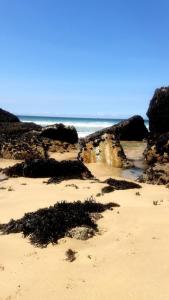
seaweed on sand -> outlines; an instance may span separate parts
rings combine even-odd
[[[16,220],[11,219],[8,224],[0,224],[0,231],[4,234],[17,233],[22,232],[25,237],[29,237],[31,243],[39,247],[46,247],[50,243],[55,244],[61,238],[65,237],[67,232],[71,229],[77,226],[87,226],[93,229],[97,232],[98,230],[97,225],[90,214],[95,213],[99,213],[103,212],[108,209],[119,206],[119,205],[115,203],[111,203],[105,204],[95,202],[93,198],[89,198],[84,202],[76,201],[78,202],[69,203],[64,201],[56,204],[47,208],[40,209],[35,212],[27,213],[20,219]]]

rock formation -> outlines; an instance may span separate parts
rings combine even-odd
[[[18,122],[8,123],[2,122],[4,123],[0,123],[0,135],[4,134],[11,137],[11,139],[14,135],[16,140],[17,137],[19,139],[22,133],[23,134],[32,131],[39,131],[43,128],[41,126],[34,123],[28,122]]]
[[[0,108],[0,123],[3,122],[20,122],[19,118],[11,113],[4,110]]]
[[[5,135],[1,135],[0,144],[0,157],[6,159],[14,159],[19,160],[30,159],[35,158],[33,159],[43,158],[47,158],[48,154],[47,153],[47,148],[43,142],[39,139],[37,135],[32,133],[33,132],[28,132],[28,133],[20,135],[20,139],[18,135],[16,136],[18,137],[10,137]]]
[[[140,182],[144,182],[152,184],[167,185],[169,184],[169,163],[156,163],[151,166],[148,167],[144,173],[140,176],[139,180]]]
[[[101,135],[97,135],[95,139],[84,139],[81,143],[81,149],[79,153],[79,158],[85,163],[91,163],[100,162],[105,163],[110,166],[120,168],[124,168],[131,167],[131,165],[127,159],[125,155],[122,147],[120,143],[113,134],[105,134]]]
[[[145,125],[144,126],[144,121],[142,117],[137,115],[130,118],[110,127],[105,128],[101,130],[89,135],[84,139],[86,143],[87,142],[92,141],[98,139],[105,134],[112,134],[117,138],[115,139],[130,141],[141,141],[148,136],[148,131]]]
[[[43,128],[39,125],[33,123],[27,122],[20,122],[18,118],[11,114],[1,109],[0,110],[0,156],[1,158],[21,160],[35,158],[47,158],[47,152],[61,152],[61,153],[76,149],[77,147],[78,137],[76,129],[72,126],[66,126],[62,124],[57,124]]]
[[[149,140],[149,143],[144,153],[144,155],[146,162],[150,165],[151,165],[157,162],[160,163],[168,163],[169,161],[169,132],[164,134],[163,134],[155,139],[156,140]]]
[[[145,182],[155,184],[169,184],[169,87],[163,87],[156,90],[152,99],[150,102],[149,108],[147,114],[149,118],[150,138],[148,139],[148,143],[147,148],[144,153],[145,160],[147,163],[147,168],[143,174],[139,179],[141,182]]]
[[[50,139],[65,142],[69,143],[74,144],[78,143],[78,137],[76,129],[74,126],[66,126],[62,124],[56,124],[54,125],[45,127],[42,131],[40,136]]]
[[[149,119],[149,127],[151,134],[156,136],[164,133],[169,132],[169,87],[162,87],[160,88],[155,90],[155,92],[151,101],[150,102],[149,108],[147,112],[147,115]]]

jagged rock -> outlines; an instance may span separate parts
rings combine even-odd
[[[154,140],[149,141],[149,143],[145,151],[144,150],[144,155],[146,162],[150,165],[151,165],[157,162],[162,163],[168,163],[169,161],[169,132],[157,137],[157,138],[154,142]]]
[[[164,133],[169,132],[169,87],[162,87],[160,88],[155,90],[155,92],[151,101],[150,102],[149,108],[147,112],[147,115],[149,119],[149,128],[152,135],[157,136]]]
[[[0,156],[1,158],[10,159],[22,160],[27,159],[47,158],[47,149],[43,143],[40,139],[38,139],[37,135],[33,135],[33,133],[28,133],[15,137],[10,137],[5,135],[1,135],[0,144]]]
[[[113,190],[123,190],[130,189],[141,188],[141,185],[138,184],[134,182],[130,182],[125,180],[119,180],[111,178],[109,178],[104,181],[103,182],[103,183],[107,183],[108,184],[112,187],[115,189]]]
[[[11,167],[7,168],[3,171],[6,175],[11,177],[14,176],[19,176],[35,178],[43,178],[52,177],[49,183],[54,183],[62,181],[60,180],[71,179],[82,179],[93,178],[93,175],[91,173],[84,164],[80,161],[76,160],[72,161],[68,160],[68,161],[64,160],[60,162],[55,160],[56,159],[34,159],[32,160],[28,160],[22,163],[19,163]]]
[[[92,134],[91,134],[84,138],[84,142],[86,143],[90,141],[99,140],[100,140],[103,135],[106,134],[113,134],[115,138],[120,140],[135,141],[140,141],[147,137],[148,135],[148,131],[145,125],[144,126],[144,121],[142,117],[138,115],[137,115],[130,118],[110,127],[105,128]]]
[[[140,176],[139,181],[142,182],[148,183],[152,184],[165,185],[169,184],[169,163],[162,164],[160,163],[155,163],[155,164],[147,168],[145,172]]]
[[[146,161],[148,165],[143,174],[139,179],[140,182],[143,182],[155,184],[168,184],[169,182],[169,133],[165,133],[156,138],[156,140],[154,139],[150,141],[144,153],[144,156]]]
[[[40,209],[35,212],[30,212],[25,214],[21,219],[15,220],[11,219],[8,224],[0,224],[0,231],[4,234],[17,233],[22,232],[24,236],[30,238],[31,243],[39,247],[46,247],[50,243],[57,243],[59,239],[64,238],[71,229],[78,227],[84,226],[90,228],[96,232],[98,231],[97,225],[92,218],[91,213],[101,213],[108,209],[112,210],[114,206],[118,206],[116,203],[112,203],[104,204],[95,202],[93,199],[89,199],[82,203],[79,201],[71,203],[65,202],[57,203],[53,206],[46,208]]]
[[[20,122],[19,118],[13,114],[0,108],[0,123],[3,122]]]
[[[124,152],[119,140],[117,140],[115,135],[111,134],[105,134],[97,138],[89,141],[85,139],[85,140],[81,141],[81,148],[79,154],[79,158],[85,163],[102,162],[107,164],[110,166],[120,168],[126,168],[131,167],[131,164],[127,159]]]
[[[56,124],[54,125],[45,127],[42,131],[41,134],[42,137],[45,137],[49,139],[56,140],[73,144],[78,143],[78,137],[76,129],[74,126],[66,126],[63,124]]]
[[[57,140],[53,140],[46,138],[41,137],[41,141],[42,140],[44,144],[47,148],[49,152],[54,152],[63,153],[77,150],[78,146],[77,144],[71,144],[66,142],[62,142]]]
[[[19,139],[21,134],[29,132],[34,130],[35,131],[39,131],[43,128],[41,126],[34,123],[28,122],[18,122],[8,123],[2,122],[4,123],[0,123],[0,135],[4,134],[11,137],[14,136]]]

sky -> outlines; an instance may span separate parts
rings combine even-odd
[[[149,102],[153,95],[155,88],[169,85],[169,1],[128,0],[16,0],[0,0],[0,107],[17,114],[30,115],[73,116],[122,117],[137,114],[145,116]]]

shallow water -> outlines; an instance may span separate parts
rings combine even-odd
[[[143,156],[143,153],[146,147],[146,143],[141,141],[142,142],[134,141],[122,141],[121,143],[122,145],[127,158],[134,164],[134,167],[128,169],[122,170],[121,171],[121,176],[127,178],[135,180],[142,174],[146,166],[145,163]]]
[[[128,179],[135,180],[143,173],[145,166],[144,160],[143,157],[143,153],[145,149],[146,145],[146,143],[142,142],[124,141],[126,142],[121,142],[122,145],[125,153],[127,157],[134,165],[134,167],[127,169],[126,169],[111,167],[102,163],[93,163],[87,164],[87,166],[91,171],[94,176],[103,177],[120,177]]]

